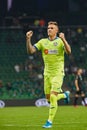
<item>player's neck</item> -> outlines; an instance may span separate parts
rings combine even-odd
[[[56,38],[57,40],[57,36],[49,36],[48,40],[49,39],[51,41],[55,40]]]

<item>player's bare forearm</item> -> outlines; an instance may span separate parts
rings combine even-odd
[[[36,52],[36,50],[34,46],[32,46],[31,42],[31,38],[33,34],[33,33],[34,32],[30,31],[26,33],[26,41],[27,53],[31,53],[32,54]]]
[[[67,39],[63,39],[64,44],[65,48],[67,54],[71,54],[71,48],[67,41],[65,40]]]
[[[77,92],[79,90],[78,81],[79,80],[75,80],[75,85]]]
[[[26,41],[27,53],[31,53],[32,54],[36,52],[36,50],[34,46],[32,46],[30,39],[27,39]]]
[[[65,48],[67,54],[71,54],[71,48],[67,41],[66,41],[64,33],[59,33],[59,36],[62,40],[64,44]]]

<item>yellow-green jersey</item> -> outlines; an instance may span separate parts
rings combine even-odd
[[[41,51],[42,53],[42,55],[44,63],[45,68],[44,69],[44,75],[53,75],[57,74],[56,75],[60,73],[58,72],[62,72],[64,75],[64,51],[65,53],[64,48],[64,44],[62,40],[60,39],[62,38],[56,37],[56,39],[55,39],[52,41],[51,41],[47,38],[42,39],[40,40],[34,45],[36,49]]]

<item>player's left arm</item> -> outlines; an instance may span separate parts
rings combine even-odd
[[[66,39],[64,33],[60,32],[62,33],[59,33],[59,36],[62,40],[64,44],[65,50],[67,54],[71,54],[71,48]]]

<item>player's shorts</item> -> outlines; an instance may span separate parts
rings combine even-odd
[[[62,90],[61,88],[63,83],[64,75],[61,73],[60,75],[50,76],[45,75],[44,78],[44,93],[46,94],[50,94],[51,91],[54,91],[59,93],[63,91]]]
[[[77,96],[78,95],[85,94],[84,92],[85,91],[81,89],[78,91],[76,91]]]

